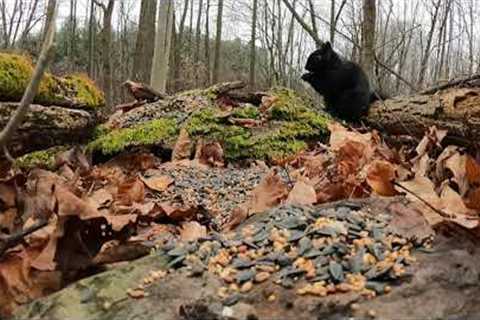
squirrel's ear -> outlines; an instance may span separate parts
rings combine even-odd
[[[326,49],[330,49],[331,51],[332,48],[331,43],[328,41],[324,43],[324,48]]]

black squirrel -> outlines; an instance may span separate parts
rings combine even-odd
[[[368,77],[358,64],[341,58],[332,48],[330,43],[326,42],[308,57],[305,69],[309,72],[302,75],[301,79],[307,82],[320,94],[324,97],[326,107],[326,111],[341,119],[349,121],[356,121],[368,113],[370,103],[378,99],[377,93],[372,91],[369,82]]]

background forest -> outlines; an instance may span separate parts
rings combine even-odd
[[[473,0],[424,0],[380,1],[375,5],[374,1],[342,0],[270,0],[266,1],[248,0],[62,0],[60,4],[60,17],[56,56],[52,69],[56,73],[86,72],[99,83],[106,92],[107,102],[118,103],[126,100],[126,94],[119,84],[128,79],[150,83],[155,43],[161,41],[167,45],[160,59],[168,59],[164,73],[166,91],[171,92],[206,86],[216,81],[241,80],[249,82],[252,88],[261,90],[276,84],[300,89],[305,87],[299,80],[306,57],[315,47],[315,38],[332,42],[337,50],[347,58],[359,62],[369,47],[364,41],[371,41],[374,51],[372,70],[375,82],[383,92],[392,95],[406,93],[453,78],[467,76],[479,71],[479,24],[474,21],[479,14],[480,2]],[[3,50],[26,51],[35,57],[39,51],[47,1],[39,0],[0,0],[0,45]],[[362,34],[375,35],[370,39],[362,38]],[[368,21],[373,21],[375,26],[369,26]]]

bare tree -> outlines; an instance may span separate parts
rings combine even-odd
[[[174,4],[173,0],[161,0],[159,10],[157,25],[157,31],[155,41],[155,46],[151,78],[151,84],[154,89],[161,92],[166,92],[171,59],[170,60],[172,37],[174,30]]]
[[[136,46],[134,57],[133,72],[132,78],[137,81],[148,83],[150,82],[154,51],[154,41],[151,40],[155,38],[155,22],[157,10],[157,0],[142,0],[139,22],[139,28],[137,33]]]
[[[213,74],[213,79],[212,79],[214,83],[218,82],[219,78],[220,69],[221,53],[222,33],[223,19],[223,8],[224,2],[223,0],[219,0],[218,5],[217,17],[216,28],[215,51],[214,57]]]
[[[113,106],[113,84],[112,63],[111,58],[112,36],[112,20],[115,0],[108,0],[106,5],[98,0],[94,0],[96,5],[102,9],[103,13],[103,28],[101,32],[102,62],[102,82],[107,108],[107,112],[109,112]]]
[[[255,78],[256,56],[256,36],[257,22],[258,4],[258,0],[253,0],[252,21],[251,27],[250,52],[250,61],[249,80],[251,88],[255,88]]]
[[[368,77],[370,81],[374,81],[375,77],[374,73],[375,59],[375,53],[376,15],[376,0],[363,0],[363,12],[362,35],[362,58],[361,60],[362,66]]]

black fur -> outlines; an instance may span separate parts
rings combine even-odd
[[[377,95],[371,91],[368,78],[365,73],[358,64],[342,59],[332,48],[329,42],[325,42],[322,47],[311,54],[308,59],[305,67],[308,72],[303,75],[302,79],[307,82],[320,94],[324,97],[327,111],[333,115],[345,120],[352,121],[356,121],[361,117],[368,114],[369,104],[377,99]]]

